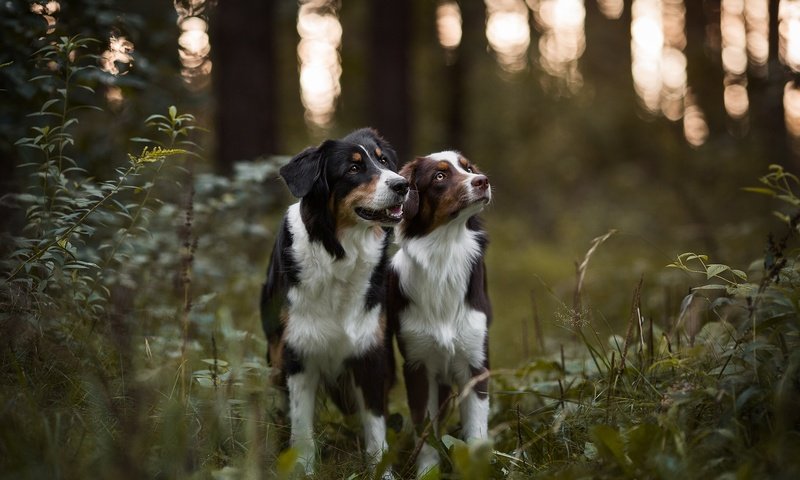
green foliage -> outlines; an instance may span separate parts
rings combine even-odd
[[[260,184],[275,167],[273,162],[241,169],[233,180],[202,174],[196,182],[190,173],[198,146],[192,135],[202,132],[191,115],[170,107],[165,115],[152,115],[144,121],[152,131],[134,140],[148,144],[119,167],[111,179],[94,178],[81,166],[89,162],[72,135],[86,106],[76,102],[76,92],[95,93],[86,82],[97,68],[83,57],[92,39],[61,37],[36,53],[44,71],[34,79],[50,86],[51,96],[32,117],[31,135],[16,142],[18,148],[34,153],[18,169],[27,173],[23,193],[6,195],[5,200],[24,213],[25,227],[4,240],[0,272],[0,397],[3,403],[0,434],[0,471],[15,478],[154,477],[179,478],[199,469],[221,472],[261,472],[270,447],[262,441],[271,434],[262,411],[275,399],[264,395],[265,366],[262,339],[233,325],[231,309],[213,306],[216,279],[206,280],[209,270],[228,277],[247,260],[226,263],[227,269],[216,265],[234,243],[265,237],[266,233],[247,224],[243,218],[272,200]],[[230,233],[217,258],[193,254],[198,236],[221,225]],[[188,287],[194,274],[200,296],[196,298]],[[233,211],[242,222],[220,221]],[[178,289],[171,288],[170,270],[178,276]],[[225,345],[222,359],[216,349],[216,338]],[[198,338],[211,339],[210,349],[203,346]],[[176,236],[175,225],[183,217],[183,225]],[[190,180],[184,184],[174,180],[182,175]]]
[[[800,265],[795,251],[787,248],[797,229],[796,214],[778,216],[787,222],[787,234],[777,242],[771,235],[762,268],[750,266],[750,273],[719,263],[711,263],[707,255],[683,252],[669,266],[700,280],[683,302],[683,309],[668,330],[660,331],[640,315],[639,291],[635,292],[627,338],[612,336],[607,345],[589,342],[582,331],[575,332],[589,356],[584,364],[566,361],[563,353],[558,363],[535,361],[510,374],[502,373],[495,376],[496,415],[492,424],[506,426],[495,442],[498,451],[515,453],[495,455],[511,478],[516,472],[546,478],[707,478],[711,476],[730,478],[792,477],[800,474],[800,448],[795,440],[800,432],[800,417],[793,406],[800,400],[800,313]],[[768,187],[748,190],[770,194],[792,206],[800,205],[795,194],[796,178],[775,165],[761,181]],[[709,313],[694,332],[684,320],[689,317],[705,318],[698,310]],[[581,357],[579,345],[573,345],[566,358]],[[593,324],[575,326],[589,329],[598,339]],[[633,356],[626,364],[630,345]]]
[[[120,226],[119,242],[124,241],[125,234],[138,226],[137,221],[147,202],[136,202],[136,196],[149,191],[153,182],[139,184],[142,178],[153,174],[150,163],[157,163],[156,173],[167,157],[182,154],[180,150],[144,149],[139,156],[130,156],[128,166],[117,169],[117,178],[95,182],[71,155],[70,149],[74,144],[70,128],[79,122],[74,113],[88,105],[73,105],[73,91],[78,90],[94,91],[87,85],[80,82],[80,73],[97,67],[83,64],[82,50],[92,43],[91,39],[62,37],[37,52],[37,58],[48,66],[45,74],[35,76],[32,80],[48,83],[55,97],[45,102],[33,116],[42,120],[38,126],[32,127],[33,136],[21,138],[16,144],[20,147],[34,150],[39,155],[34,161],[18,167],[30,171],[27,191],[8,198],[25,211],[26,221],[23,235],[12,238],[8,245],[14,245],[1,265],[4,276],[0,285],[4,298],[22,297],[35,300],[36,310],[66,312],[74,309],[75,318],[82,322],[94,322],[105,310],[110,289],[100,279],[104,269],[116,267],[121,258],[118,245],[109,246],[102,244],[98,229],[114,223]]]

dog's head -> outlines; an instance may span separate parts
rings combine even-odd
[[[332,254],[340,258],[344,253],[334,236],[342,229],[358,225],[373,226],[393,226],[402,219],[402,206],[409,188],[408,180],[397,174],[397,157],[391,146],[374,129],[364,128],[355,131],[341,139],[327,140],[318,146],[308,148],[296,156],[279,171],[293,195],[301,199],[301,212],[312,239],[320,239]]]
[[[404,209],[404,219],[399,227],[405,237],[409,237],[426,235],[439,227],[457,219],[465,220],[481,211],[491,201],[491,189],[488,178],[473,164],[458,152],[452,151],[444,151],[415,159],[404,166],[400,173],[409,180],[411,187]]]

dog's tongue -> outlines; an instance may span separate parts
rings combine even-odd
[[[387,214],[390,216],[395,217],[399,217],[401,216],[403,211],[402,204],[398,204],[398,205],[393,206],[386,209]]]

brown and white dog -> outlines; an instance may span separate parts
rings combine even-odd
[[[403,219],[395,229],[400,249],[392,259],[388,278],[387,309],[390,329],[397,338],[404,361],[403,369],[412,421],[418,427],[428,418],[437,419],[440,408],[455,384],[461,394],[459,403],[463,437],[467,440],[487,439],[489,406],[488,391],[488,329],[491,319],[491,308],[487,292],[484,257],[488,238],[477,215],[491,199],[489,179],[457,151],[444,151],[411,161],[399,172],[412,184]],[[417,474],[421,475],[439,463],[436,449],[425,443],[417,459]]]
[[[398,174],[396,155],[387,142],[372,129],[360,129],[339,140],[328,140],[295,156],[280,172],[290,190],[300,201],[289,207],[276,238],[261,299],[262,324],[269,343],[268,359],[273,371],[273,381],[288,391],[291,443],[298,453],[298,461],[308,474],[313,472],[316,453],[313,429],[315,398],[319,385],[324,386],[343,413],[360,412],[364,430],[367,460],[374,465],[386,450],[385,414],[388,379],[384,313],[386,268],[388,261],[389,227],[399,223],[409,187],[408,181]]]

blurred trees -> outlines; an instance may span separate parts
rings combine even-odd
[[[279,125],[277,118],[280,114],[278,96],[281,79],[277,65],[276,46],[277,2],[258,0],[245,0],[232,2],[220,2],[216,7],[212,19],[214,94],[216,113],[215,123],[216,147],[215,158],[218,172],[231,174],[235,162],[262,156],[281,153]]]
[[[58,3],[53,32],[47,34],[47,23],[25,0],[10,0],[0,5],[5,48],[0,53],[0,86],[1,190],[20,189],[15,166],[27,162],[29,154],[12,145],[40,120],[26,115],[37,110],[48,93],[44,85],[26,81],[33,76],[31,54],[55,36],[81,34],[100,39],[92,53],[100,55],[109,47],[111,37],[124,37],[133,44],[132,64],[120,65],[122,74],[96,73],[90,84],[101,93],[94,105],[112,112],[109,120],[88,109],[80,112],[74,134],[82,168],[99,177],[109,176],[136,147],[128,139],[142,135],[142,119],[175,103],[213,133],[203,142],[205,161],[194,164],[198,169],[231,173],[233,162],[277,153],[290,155],[329,136],[338,136],[363,125],[376,126],[398,149],[402,162],[413,156],[449,148],[457,148],[487,171],[497,192],[487,216],[495,250],[490,269],[503,318],[515,320],[529,312],[527,299],[536,273],[559,292],[570,288],[571,258],[580,255],[590,239],[615,227],[623,232],[605,247],[620,284],[632,283],[646,267],[661,265],[676,251],[697,247],[736,264],[743,244],[762,241],[768,225],[765,200],[744,197],[738,188],[752,184],[769,163],[795,164],[786,139],[782,101],[784,85],[791,77],[777,59],[777,2],[770,2],[770,53],[767,78],[747,78],[751,109],[745,122],[728,119],[723,106],[723,75],[719,47],[720,0],[686,1],[687,75],[698,105],[703,109],[710,132],[705,144],[693,148],[685,142],[681,123],[646,113],[634,92],[631,71],[631,3],[626,1],[621,19],[605,18],[594,0],[584,1],[586,47],[578,63],[584,84],[573,92],[562,87],[539,63],[542,30],[529,11],[531,36],[523,70],[511,74],[501,69],[486,41],[486,2],[460,1],[463,39],[453,52],[447,52],[436,39],[436,2],[417,0],[406,2],[345,1],[335,4],[343,34],[337,60],[342,63],[341,90],[332,124],[323,129],[307,124],[299,94],[297,4],[293,2],[213,2],[206,5],[213,63],[211,87],[193,88],[181,73],[176,8],[194,8],[202,2],[83,0]],[[626,304],[598,285],[598,300]]]

